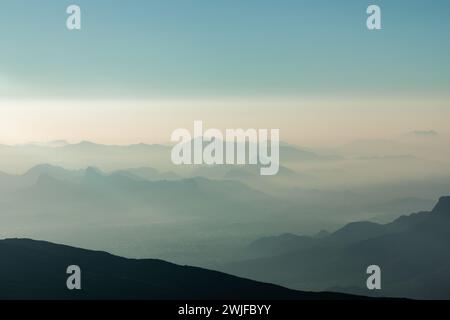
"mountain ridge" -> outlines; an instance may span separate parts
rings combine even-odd
[[[227,272],[254,279],[268,281],[293,288],[301,287],[310,290],[330,290],[337,287],[349,293],[360,293],[364,291],[366,273],[364,269],[373,264],[379,265],[383,271],[383,289],[379,295],[420,299],[450,299],[450,279],[446,277],[437,278],[433,275],[444,275],[439,270],[450,269],[450,256],[446,254],[450,240],[450,196],[445,196],[441,197],[431,212],[422,212],[401,217],[386,225],[380,225],[369,223],[350,224],[352,228],[348,225],[321,239],[309,238],[306,246],[303,238],[299,237],[289,244],[289,250],[285,250],[282,246],[278,247],[279,252],[246,260],[237,261],[221,268]],[[354,226],[375,226],[375,232],[371,234],[355,230]],[[344,238],[353,241],[342,242],[336,241],[336,234],[347,232]],[[378,293],[367,291],[370,295]]]
[[[219,299],[284,299],[288,300],[347,299],[364,299],[364,297],[328,292],[319,293],[295,291],[271,284],[253,281],[210,270],[187,266],[181,266],[155,259],[127,259],[104,252],[82,249],[41,241],[13,238],[0,241],[0,255],[2,262],[0,266],[0,297],[4,299],[147,299],[191,299],[195,300],[200,299],[214,300]],[[71,291],[66,288],[66,280],[68,276],[65,269],[70,265],[77,265],[81,268],[82,289]]]

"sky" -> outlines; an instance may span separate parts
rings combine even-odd
[[[450,27],[450,2],[443,0],[347,0],[343,1],[329,0],[151,0],[109,1],[2,0],[0,6],[0,117],[4,123],[0,143],[16,143],[47,138],[98,139],[104,142],[162,141],[167,137],[166,131],[191,124],[193,113],[220,127],[240,123],[252,126],[282,127],[287,134],[286,140],[299,140],[298,123],[306,122],[305,104],[316,113],[307,127],[316,128],[327,124],[337,131],[340,125],[326,116],[336,113],[341,117],[352,119],[347,125],[361,125],[361,135],[372,134],[363,130],[377,127],[370,114],[398,119],[399,127],[392,126],[391,134],[405,130],[438,130],[445,128],[442,118],[446,111],[450,86],[450,43],[447,38]],[[368,31],[366,27],[366,9],[369,4],[378,4],[382,10],[382,31]],[[66,7],[71,4],[80,5],[82,14],[82,31],[66,30]],[[432,120],[400,126],[408,105],[426,115]],[[131,135],[121,131],[121,140],[113,133],[121,119],[127,119],[128,128],[145,120],[148,125]],[[96,131],[82,123],[95,114],[101,116]],[[357,104],[360,117],[356,119],[351,107],[343,108],[350,101],[351,106]],[[321,140],[315,134],[312,129],[306,135],[312,140]],[[377,111],[381,104],[387,110],[378,115]],[[243,120],[235,116],[243,113]]]

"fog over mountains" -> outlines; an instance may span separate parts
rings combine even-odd
[[[383,289],[378,295],[416,298],[447,297],[445,245],[448,241],[445,216],[447,198],[442,198],[440,204],[433,210],[438,199],[450,191],[450,166],[438,152],[429,157],[415,149],[402,150],[393,148],[391,143],[377,143],[373,153],[360,142],[339,149],[313,150],[283,143],[280,151],[281,163],[279,174],[272,177],[261,177],[258,166],[175,166],[170,163],[170,146],[140,144],[125,146],[109,146],[86,142],[71,144],[61,141],[0,147],[0,238],[29,238],[108,252],[128,258],[151,258],[223,271],[265,282],[271,282],[299,290],[336,291],[366,295],[373,294],[364,288],[367,264],[379,264],[383,271]],[[431,213],[409,214],[422,211]]]
[[[450,299],[450,256],[447,252],[450,239],[450,197],[442,197],[431,212],[421,212],[403,216],[385,225],[362,221],[351,223],[333,233],[318,238],[292,235],[285,235],[257,240],[249,246],[247,255],[257,257],[227,265],[223,270],[255,279],[261,279],[295,288],[302,288],[310,290],[333,290],[343,292],[360,293],[413,298],[418,299]],[[380,292],[369,292],[365,287],[365,267],[373,264],[379,265],[383,273],[383,286]]]

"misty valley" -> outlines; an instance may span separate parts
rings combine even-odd
[[[374,1],[260,1],[157,0],[111,1],[0,0],[0,8],[0,186],[0,300],[48,300],[113,301],[111,309],[100,303],[101,316],[108,309],[117,315],[122,301],[128,300],[123,309],[126,318],[134,311],[159,319],[271,318],[288,319],[301,317],[309,306],[314,315],[327,311],[335,318],[341,310],[345,317],[385,311],[377,304],[356,313],[357,303],[321,308],[299,300],[358,300],[379,303],[398,301],[403,313],[414,300],[450,300],[450,50],[448,41],[450,0]],[[30,310],[36,317],[38,304],[23,309],[12,304],[14,311]],[[82,311],[77,305],[70,312]]]
[[[424,159],[397,157],[385,150],[386,156],[382,160],[361,154],[360,147],[322,152],[307,151],[292,145],[280,143],[280,168],[278,176],[260,176],[258,166],[222,166],[200,165],[188,168],[168,165],[171,145],[151,145],[110,146],[84,142],[77,144],[59,143],[48,145],[0,146],[0,165],[8,171],[0,174],[1,234],[3,238],[29,238],[89,249],[105,251],[124,257],[144,259],[151,258],[212,269],[258,281],[275,283],[292,289],[315,291],[331,291],[362,295],[387,295],[418,298],[448,297],[447,282],[436,282],[450,265],[446,256],[441,254],[448,242],[450,209],[448,198],[444,197],[450,189],[450,176],[434,174],[444,169],[433,166],[428,172],[423,169]],[[366,287],[366,267],[380,264],[384,280],[382,290],[369,291]],[[422,170],[424,177],[413,182],[402,178],[408,171]],[[366,183],[361,186],[360,175],[347,175],[348,168],[356,172],[362,162],[365,168],[364,179]],[[377,170],[396,170],[381,182]],[[413,289],[407,285],[409,280],[418,277],[422,279]],[[424,293],[427,285],[437,289],[429,296]],[[396,262],[389,259],[393,255],[397,257]]]

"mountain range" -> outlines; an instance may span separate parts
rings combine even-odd
[[[431,212],[421,212],[401,217],[388,224],[380,224],[364,221],[351,223],[330,234],[319,237],[298,236],[291,234],[260,239],[252,243],[246,250],[246,254],[253,254],[254,258],[228,264],[220,269],[233,274],[271,282],[295,288],[305,288],[309,290],[335,290],[340,292],[426,299],[450,299],[450,256],[447,251],[450,240],[450,197],[442,197]],[[365,282],[367,278],[366,268],[371,265],[379,265],[382,271],[382,290],[376,292],[365,290]]]
[[[146,167],[142,167],[105,172],[95,167],[71,170],[56,166],[45,164],[33,167],[22,175],[0,174],[0,231],[2,237],[45,239],[53,242],[93,249],[99,249],[130,258],[152,257],[177,263],[196,265],[299,290],[344,292],[365,295],[377,295],[365,288],[367,265],[379,264],[383,273],[383,289],[378,295],[417,298],[449,298],[449,291],[447,272],[450,268],[450,260],[445,254],[450,232],[448,197],[442,197],[433,210],[399,217],[390,223],[382,224],[362,220],[367,209],[387,211],[394,207],[397,218],[405,208],[415,207],[419,210],[430,210],[429,199],[410,197],[391,201],[386,195],[396,188],[385,189],[373,199],[365,196],[371,190],[313,190],[287,187],[271,194],[258,190],[240,180],[241,172],[253,173],[249,168],[234,167],[236,179],[194,177],[184,178],[172,172]],[[312,236],[300,236],[296,233],[311,234],[321,229],[338,230],[334,232],[323,231]],[[448,181],[444,179],[438,189],[448,189]],[[408,192],[420,189],[411,184],[407,186]],[[267,234],[282,234],[281,236],[260,238]],[[298,177],[286,168],[285,175]],[[255,239],[260,239],[252,243],[242,251],[244,245]],[[317,225],[307,231],[309,222]],[[355,221],[340,228],[347,221]]]
[[[206,179],[201,177],[174,179],[161,179],[164,174],[151,168],[127,169],[106,173],[94,167],[77,170],[70,170],[46,164],[33,167],[22,175],[0,174],[0,221],[3,231],[3,236],[47,239],[54,242],[89,248],[100,248],[119,255],[137,258],[150,256],[176,262],[200,265],[206,260],[224,257],[233,241],[240,244],[242,237],[261,236],[260,227],[264,228],[272,218],[272,214],[286,205],[266,194],[253,189],[239,181]]]
[[[19,145],[0,145],[0,169],[9,172],[21,172],[42,163],[50,163],[67,168],[77,168],[91,166],[96,166],[108,171],[120,170],[124,168],[135,168],[151,166],[163,171],[172,171],[177,170],[188,174],[191,169],[190,165],[184,168],[174,165],[171,160],[172,145],[166,144],[146,144],[142,143],[127,145],[107,145],[84,141],[73,144],[61,141],[46,143],[35,143]],[[340,160],[338,156],[320,154],[313,151],[305,150],[296,146],[285,143],[280,143],[280,159],[287,163],[298,162],[326,162]]]

